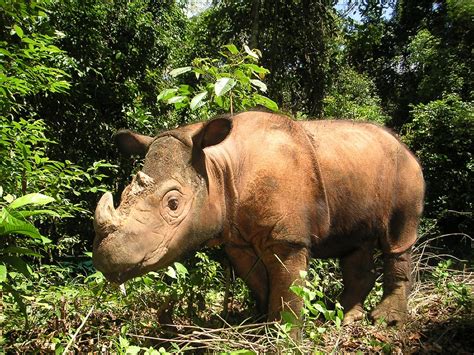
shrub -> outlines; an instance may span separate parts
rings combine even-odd
[[[363,120],[381,123],[388,122],[388,116],[382,112],[380,100],[376,93],[375,84],[366,75],[358,73],[353,69],[346,66],[334,80],[333,84],[323,101],[323,116],[330,118],[339,118],[355,120]]]
[[[42,257],[51,252],[52,247],[58,245],[41,234],[55,235],[54,241],[65,240],[69,237],[60,232],[64,224],[56,223],[58,218],[90,213],[83,207],[83,202],[73,202],[71,197],[85,193],[106,190],[101,182],[105,175],[98,171],[105,167],[110,169],[111,165],[97,162],[87,169],[83,169],[69,161],[57,161],[49,158],[48,154],[54,142],[46,137],[49,128],[38,116],[35,106],[36,99],[49,95],[65,93],[69,88],[66,73],[57,67],[65,58],[65,53],[53,44],[56,38],[52,29],[46,24],[47,15],[44,8],[46,1],[31,1],[26,3],[5,1],[0,1],[0,6],[4,11],[0,16],[7,28],[0,30],[0,174],[1,178],[0,193],[0,238],[0,287],[15,298],[16,302],[26,314],[22,298],[33,286],[23,278],[34,275]],[[54,202],[51,208],[38,210],[31,206]],[[33,226],[34,221],[39,222],[38,227]]]
[[[452,94],[426,104],[420,104],[413,107],[411,113],[413,119],[412,122],[403,126],[403,139],[417,155],[421,162],[427,186],[426,213],[429,217],[441,216],[441,224],[453,231],[472,231],[472,210],[474,205],[472,187],[474,164],[472,149],[474,127],[473,102],[463,102],[457,95]]]
[[[176,68],[169,73],[172,78],[188,73],[193,73],[195,82],[190,85],[184,84],[163,90],[157,98],[162,101],[174,105],[176,109],[190,109],[190,121],[209,118],[218,113],[233,113],[259,106],[265,107],[270,110],[277,111],[279,107],[275,102],[263,95],[267,90],[266,84],[261,81],[270,71],[258,65],[262,53],[256,49],[251,50],[248,46],[244,45],[244,50],[239,51],[235,45],[230,44],[222,47],[221,58],[195,58],[192,62],[191,66]]]

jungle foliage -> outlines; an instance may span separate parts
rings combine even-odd
[[[93,237],[91,214],[102,191],[113,191],[118,197],[140,162],[120,157],[110,141],[116,129],[129,128],[147,135],[185,123],[209,119],[217,113],[242,111],[256,106],[289,114],[298,119],[314,117],[371,121],[391,127],[421,160],[428,188],[420,241],[472,261],[455,262],[420,256],[427,269],[435,271],[428,280],[446,303],[446,309],[463,312],[473,306],[470,284],[448,268],[472,268],[473,251],[469,234],[473,229],[473,172],[472,139],[474,131],[473,102],[473,6],[470,0],[352,0],[339,5],[333,0],[308,1],[216,0],[202,12],[187,18],[185,10],[193,1],[119,0],[0,0],[0,308],[0,345],[8,352],[37,350],[62,352],[67,348],[100,350],[107,347],[123,353],[181,351],[196,344],[186,338],[181,343],[144,341],[134,346],[141,338],[130,339],[130,334],[162,336],[160,325],[179,317],[202,327],[243,320],[236,315],[252,315],[248,291],[238,280],[229,290],[230,269],[215,250],[197,254],[190,262],[178,263],[163,272],[146,275],[131,282],[127,298],[110,292],[102,276],[93,270],[89,254]],[[304,330],[316,347],[328,341],[329,327],[340,328],[341,310],[325,307],[334,301],[341,288],[337,266],[331,262],[315,262],[303,287],[293,290],[306,301],[305,315],[313,322]],[[270,336],[279,339],[276,349],[293,348],[288,333],[292,322],[290,318]],[[386,351],[388,346],[375,336],[362,343],[366,350]],[[89,310],[91,324],[79,344],[80,316]],[[101,328],[101,316],[111,324],[102,340],[91,335]],[[230,351],[250,346],[244,342],[218,351]],[[381,296],[379,286],[368,302],[368,306]],[[163,332],[173,333],[177,328],[167,328]],[[121,307],[116,317],[110,314]]]

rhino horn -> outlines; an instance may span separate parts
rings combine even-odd
[[[120,222],[119,213],[115,209],[113,203],[113,197],[111,193],[107,191],[102,197],[99,202],[95,211],[94,222],[94,228],[97,235],[104,237],[116,230]]]
[[[140,171],[139,171],[136,176],[136,180],[139,185],[143,187],[147,187],[154,184],[154,179],[149,176],[146,174]]]

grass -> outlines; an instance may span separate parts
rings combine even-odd
[[[471,264],[443,254],[433,246],[437,239],[425,239],[414,248],[414,282],[409,302],[410,318],[404,326],[396,328],[364,321],[350,326],[339,327],[335,321],[313,315],[306,318],[302,341],[296,342],[289,337],[287,325],[264,323],[253,318],[254,306],[249,300],[248,291],[240,281],[235,281],[231,289],[232,296],[224,308],[226,269],[202,253],[188,267],[178,264],[162,273],[153,273],[127,283],[127,297],[106,285],[100,275],[89,272],[89,277],[78,275],[74,265],[46,266],[37,271],[35,280],[25,281],[23,286],[28,291],[28,325],[24,321],[20,312],[6,295],[2,295],[0,337],[0,345],[5,353],[46,352],[88,352],[146,353],[151,354],[175,352],[204,353],[233,353],[238,354],[276,352],[295,353],[368,353],[443,353],[470,354],[474,348],[474,314],[473,307],[474,273]],[[341,287],[336,263],[319,261],[314,264],[313,283],[331,298],[339,292]],[[365,304],[370,308],[377,302],[382,292],[379,281]],[[227,317],[222,317],[227,307]]]

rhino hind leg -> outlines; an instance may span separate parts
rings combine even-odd
[[[349,324],[362,319],[364,317],[363,304],[365,299],[374,285],[375,281],[375,274],[373,256],[374,249],[370,246],[366,246],[358,249],[347,255],[341,259],[341,263],[344,288],[341,298],[341,304],[344,309],[344,324]]]
[[[411,251],[409,250],[398,254],[384,254],[384,268],[383,285],[384,293],[380,304],[370,313],[373,320],[385,321],[388,325],[395,325],[403,323],[406,319],[407,315],[407,300],[411,285]]]

